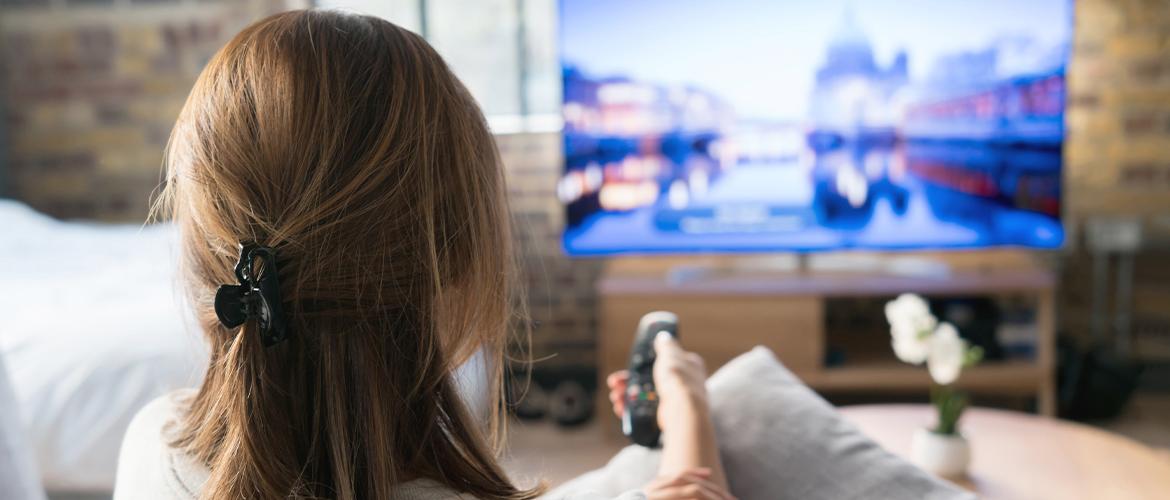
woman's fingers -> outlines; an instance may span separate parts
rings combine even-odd
[[[615,413],[620,418],[625,408],[624,392],[619,392],[615,390],[610,392],[609,397]]]
[[[698,477],[704,479],[709,478],[711,473],[711,469],[706,467],[697,467],[667,476],[660,476],[659,478],[664,486],[669,485],[680,485],[687,484],[688,480],[688,476]]]
[[[625,394],[627,386],[628,376],[628,372],[623,370],[612,373],[606,379],[607,385],[610,389],[609,398],[614,409],[615,414],[620,417],[625,407]]]
[[[624,370],[620,370],[610,374],[607,378],[607,384],[610,389],[624,389],[629,377],[628,371]]]
[[[657,476],[647,483],[646,487],[644,489],[648,491],[688,484],[685,477],[688,471],[684,471],[684,472],[667,475],[663,475]],[[697,471],[698,469],[691,469]]]
[[[659,489],[652,492],[647,492],[647,496],[648,500],[726,500],[724,497],[701,486],[696,484],[685,485]]]
[[[711,472],[710,468],[695,468],[684,472],[666,476],[659,476],[648,483],[644,490],[649,500],[736,500],[732,496],[717,485],[708,480]]]
[[[733,500],[732,496],[718,485],[708,480],[709,474],[708,470],[708,475],[703,477],[691,474],[686,474],[682,477],[687,481],[692,484],[701,486],[706,491],[714,495],[720,500]]]

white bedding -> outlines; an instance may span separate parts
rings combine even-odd
[[[175,245],[171,226],[108,226],[56,221],[12,200],[0,199],[0,352],[4,357],[45,486],[50,491],[100,491],[113,489],[117,454],[127,425],[138,410],[153,399],[173,389],[198,385],[205,368],[205,345],[176,296],[173,279]]]

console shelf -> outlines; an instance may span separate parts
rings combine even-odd
[[[927,392],[930,382],[926,369],[897,362],[889,348],[888,332],[856,334],[865,341],[839,366],[826,367],[826,303],[834,299],[891,297],[909,291],[933,298],[981,296],[1026,297],[1035,307],[1036,338],[1033,358],[987,362],[965,371],[958,384],[976,394],[1035,397],[1040,414],[1055,415],[1054,275],[1042,263],[1043,254],[1017,250],[990,250],[986,251],[897,254],[850,253],[813,255],[661,257],[618,258],[607,260],[605,273],[598,283],[600,373],[604,375],[624,367],[637,322],[644,313],[654,310],[671,310],[680,316],[680,337],[686,347],[703,355],[711,372],[756,345],[766,345],[802,380],[819,392]]]
[[[806,384],[819,391],[862,390],[870,389],[903,390],[927,390],[930,385],[929,376],[923,368],[899,363],[865,364],[834,368],[826,368],[817,372],[805,374],[803,379]],[[964,371],[958,384],[962,388],[977,392],[1022,396],[1035,395],[1040,390],[1046,371],[1039,363],[1013,360],[987,362]]]

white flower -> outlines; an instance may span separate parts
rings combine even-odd
[[[897,358],[906,363],[918,365],[926,361],[930,352],[930,345],[928,341],[920,340],[914,336],[897,336],[895,335],[891,343]]]
[[[949,323],[943,321],[938,327],[930,338],[930,344],[929,355],[927,360],[928,370],[932,378],[937,384],[944,385],[950,384],[957,380],[962,369],[964,354],[966,348],[964,340],[959,337],[957,329]]]
[[[918,295],[910,293],[906,293],[901,295],[894,300],[887,303],[885,307],[885,311],[888,319],[892,322],[898,319],[907,318],[914,318],[931,315],[928,303]]]
[[[886,303],[885,312],[891,327],[892,345],[898,358],[906,363],[915,364],[920,364],[926,360],[930,351],[929,336],[937,324],[937,320],[930,312],[927,302],[916,294],[903,294],[893,301]]]

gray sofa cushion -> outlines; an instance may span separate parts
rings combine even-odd
[[[731,491],[739,500],[774,500],[789,499],[812,500],[893,499],[970,500],[974,495],[943,481],[888,452],[840,417],[834,407],[806,386],[779,362],[769,349],[757,347],[730,362],[710,377],[707,383],[715,428]],[[639,488],[656,475],[661,451],[629,446],[616,455],[605,467],[578,477],[555,489],[545,498],[559,498],[569,491],[591,489],[611,497],[628,490]]]

